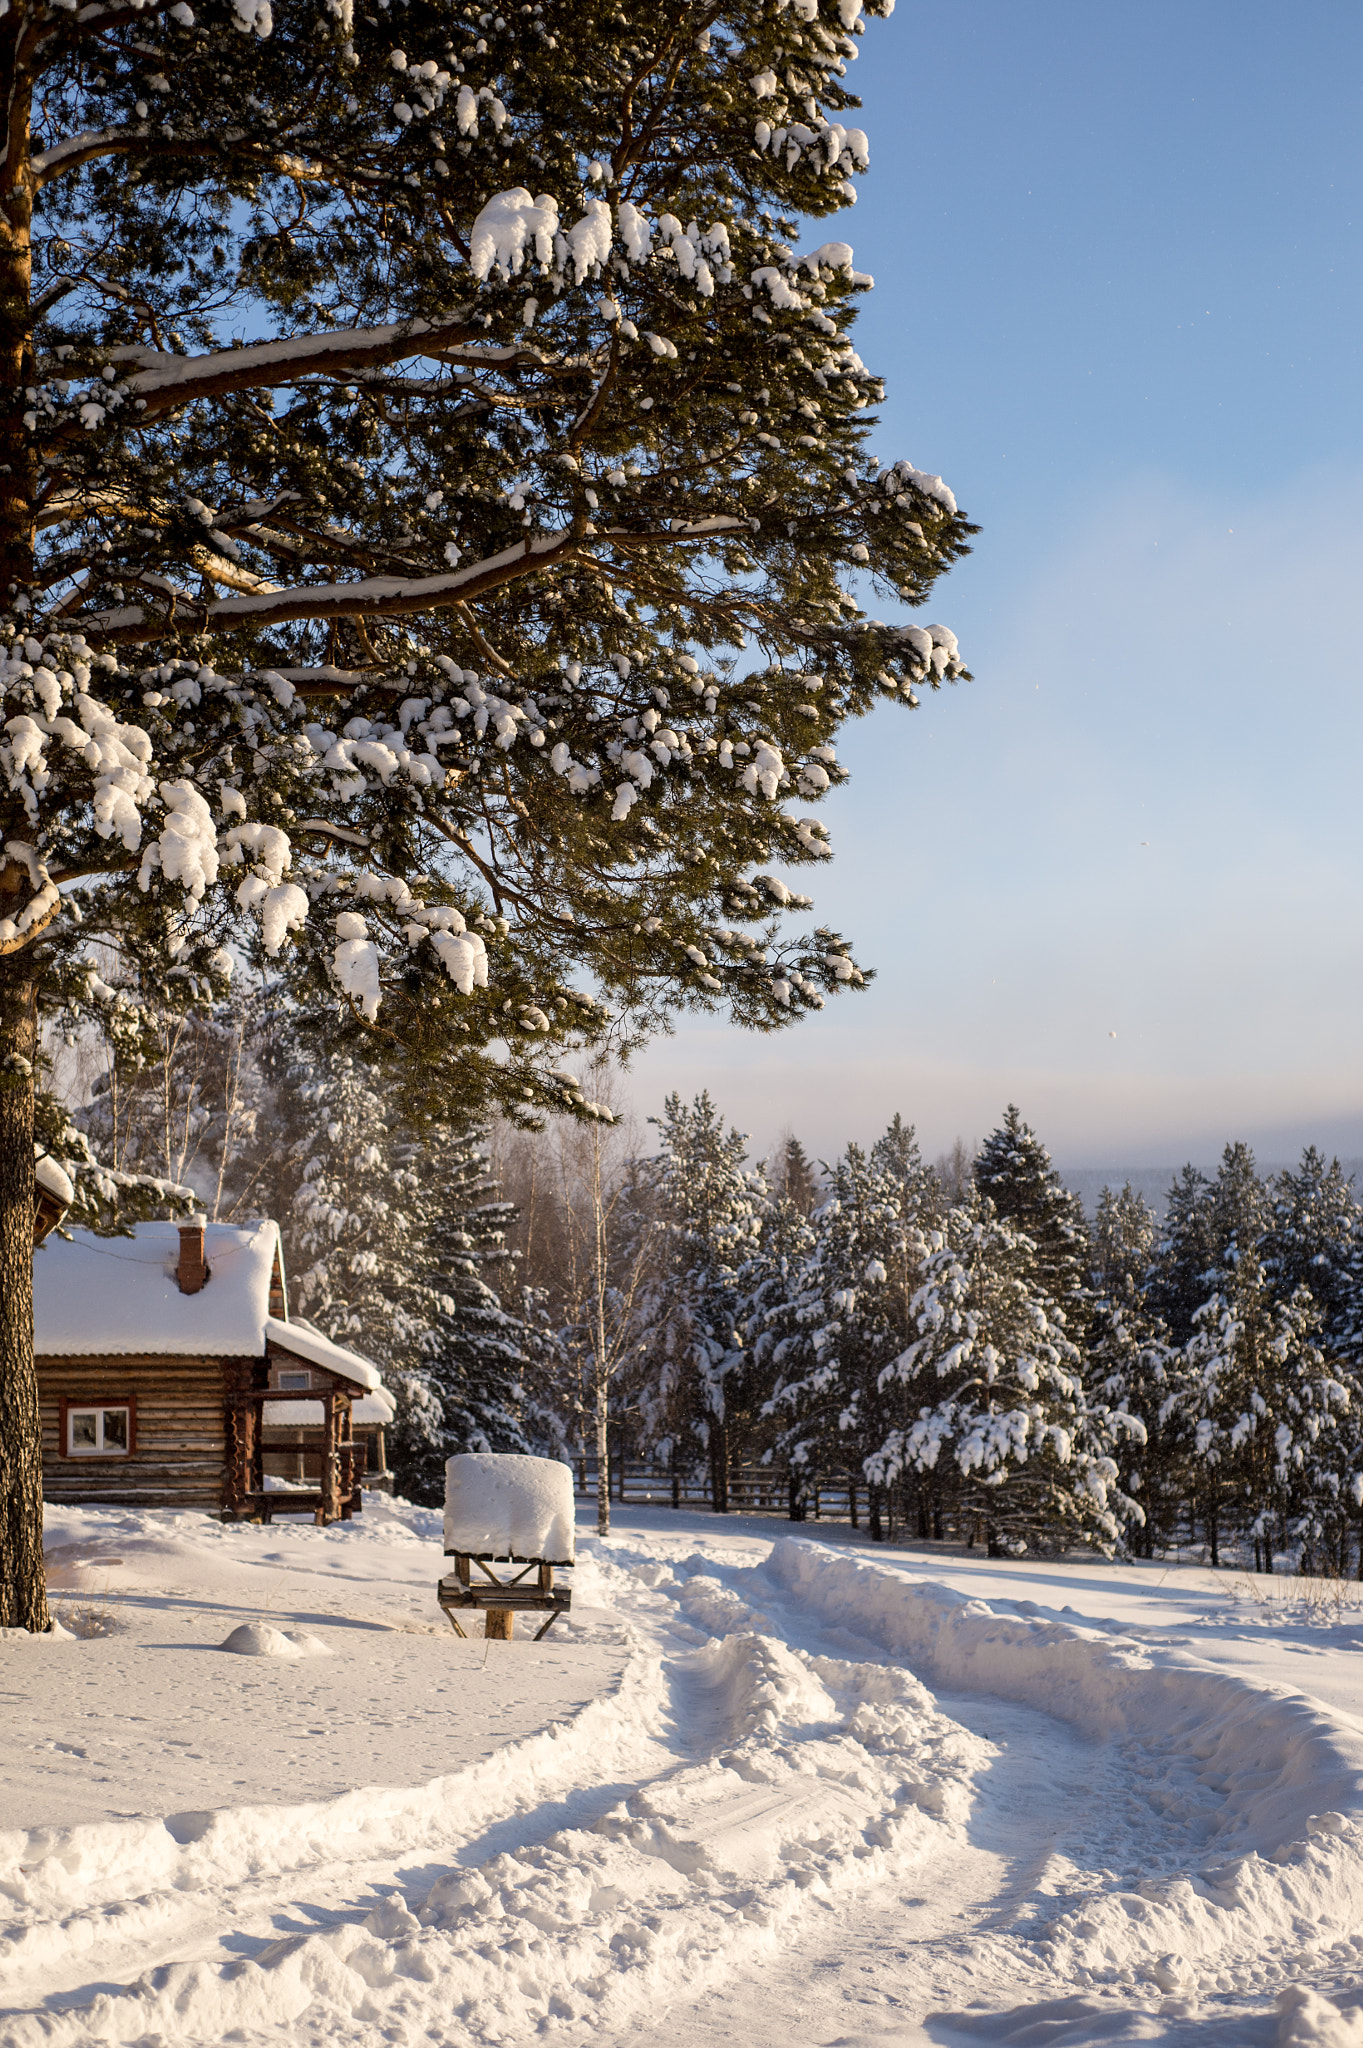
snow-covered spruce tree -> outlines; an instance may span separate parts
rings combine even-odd
[[[293,1196],[283,1221],[293,1306],[332,1338],[375,1360],[392,1379],[400,1410],[393,1438],[394,1468],[401,1486],[428,1503],[443,1498],[443,1459],[463,1449],[526,1450],[522,1378],[542,1349],[543,1338],[516,1313],[514,1260],[507,1242],[511,1208],[497,1199],[479,1133],[429,1120],[417,1134],[405,1128],[369,1066],[342,1052],[319,1058],[310,1044],[291,1039],[291,1072],[282,1090],[302,1130],[289,1144]],[[513,1305],[504,1308],[499,1290],[507,1280]]]
[[[1140,1426],[1126,1417],[1093,1412],[1085,1398],[1080,1357],[1040,1280],[1031,1240],[995,1212],[989,1199],[973,1189],[966,1203],[948,1213],[940,1229],[928,1233],[923,1282],[912,1305],[917,1336],[881,1373],[886,1389],[898,1387],[913,1417],[891,1430],[866,1468],[886,1484],[909,1470],[939,1472],[957,1513],[981,1526],[991,1555],[1028,1550],[1055,1551],[1077,1541],[1111,1552],[1134,1505],[1121,1491],[1110,1445],[1114,1432]]]
[[[1290,1298],[1298,1287],[1306,1286],[1320,1312],[1323,1343],[1330,1352],[1345,1350],[1357,1358],[1355,1306],[1363,1279],[1363,1212],[1356,1198],[1351,1177],[1346,1177],[1337,1158],[1328,1163],[1315,1147],[1305,1148],[1298,1169],[1279,1172],[1269,1183],[1270,1214],[1259,1248],[1269,1282],[1277,1298]]]
[[[518,1313],[516,1278],[508,1235],[515,1215],[511,1205],[499,1199],[480,1132],[428,1131],[399,1149],[399,1161],[412,1164],[422,1184],[422,1233],[410,1252],[418,1312],[428,1318],[419,1340],[419,1363],[402,1377],[402,1416],[394,1437],[394,1470],[401,1493],[433,1505],[444,1500],[444,1460],[458,1451],[530,1452],[535,1448],[527,1423],[525,1378],[544,1346],[544,1336]]]
[[[870,1529],[878,1540],[883,1535],[883,1474],[868,1463],[906,1419],[902,1384],[885,1379],[885,1371],[913,1335],[912,1309],[925,1250],[924,1231],[939,1218],[941,1189],[935,1173],[921,1162],[913,1130],[897,1118],[868,1154],[853,1144],[832,1167],[824,1167],[828,1195],[813,1219],[813,1242],[787,1302],[767,1306],[761,1319],[779,1375],[769,1397],[771,1412],[780,1425],[777,1447],[796,1473],[847,1469],[868,1475]],[[915,1489],[924,1534],[934,1502],[931,1482]]]
[[[1336,1548],[1359,1503],[1348,1494],[1359,1463],[1354,1442],[1334,1441],[1352,1406],[1351,1392],[1325,1358],[1318,1341],[1321,1320],[1307,1289],[1301,1288],[1287,1301],[1273,1301],[1262,1265],[1253,1256],[1228,1260],[1221,1285],[1199,1311],[1185,1355],[1188,1368],[1184,1410],[1192,1438],[1192,1473],[1212,1565],[1220,1564],[1222,1544],[1236,1535],[1251,1543],[1256,1570],[1272,1571],[1273,1554],[1297,1532],[1311,1548]]]
[[[528,1115],[575,1100],[552,1061],[619,1008],[632,1031],[688,1002],[771,1028],[861,979],[844,941],[828,930],[781,942],[776,921],[800,900],[753,869],[825,858],[825,830],[798,810],[839,778],[833,741],[844,718],[963,673],[946,629],[868,623],[851,592],[861,579],[916,605],[971,532],[940,479],[868,458],[866,409],[880,393],[848,332],[863,280],[841,241],[795,251],[795,223],[842,207],[868,155],[843,79],[862,27],[856,2],[534,0],[497,16],[442,0],[356,10],[348,0],[205,0],[13,1],[0,24],[8,122],[0,188],[0,595],[5,606],[0,808],[0,1622],[46,1625],[28,1262],[34,1084],[42,1019],[101,1001],[84,949],[92,936],[188,1005],[218,996],[235,947],[265,953],[325,1018],[341,1017],[467,1117],[497,1102]]]
[[[431,1317],[422,1284],[426,1238],[436,1192],[437,1167],[404,1145],[391,1102],[364,1062],[342,1051],[318,1058],[307,1045],[294,1045],[288,1090],[301,1131],[290,1147],[294,1192],[282,1224],[292,1307],[336,1341],[359,1351],[386,1369],[414,1367]]]
[[[790,1373],[800,1371],[805,1352],[804,1318],[816,1298],[809,1289],[808,1273],[817,1240],[814,1222],[798,1201],[784,1192],[773,1190],[763,1215],[761,1236],[738,1273],[741,1324],[754,1388],[762,1393],[762,1408],[751,1434],[751,1446],[765,1463],[778,1459],[790,1467],[789,1506],[792,1520],[804,1520],[808,1480],[817,1476],[818,1461],[808,1462],[808,1436],[800,1438],[806,1454],[796,1462],[789,1458],[788,1428],[792,1415],[774,1406],[772,1398]]]
[[[1050,1155],[1014,1105],[1008,1105],[1001,1125],[986,1139],[973,1163],[974,1182],[982,1194],[991,1200],[999,1216],[1026,1235],[1034,1245],[1037,1275],[1046,1292],[1065,1317],[1071,1338],[1083,1343],[1088,1309],[1087,1269],[1090,1256],[1086,1221],[1080,1199],[1065,1188],[1051,1164]]]
[[[1186,1470],[1179,1392],[1182,1382],[1183,1355],[1169,1341],[1167,1329],[1142,1294],[1142,1281],[1149,1268],[1158,1225],[1153,1211],[1128,1182],[1118,1194],[1106,1186],[1100,1196],[1092,1228],[1091,1307],[1085,1372],[1090,1398],[1139,1420],[1144,1432],[1116,1432],[1112,1446],[1122,1488],[1139,1501],[1145,1517],[1130,1530],[1129,1541],[1140,1554],[1153,1557],[1156,1545],[1172,1540],[1181,1503],[1180,1485]]]
[[[768,1166],[768,1176],[772,1186],[774,1198],[792,1204],[802,1216],[808,1217],[819,1203],[820,1193],[818,1174],[799,1139],[789,1131]]]
[[[1211,1293],[1220,1256],[1214,1227],[1212,1185],[1199,1169],[1187,1163],[1172,1183],[1143,1291],[1149,1309],[1164,1320],[1174,1343],[1183,1347],[1193,1334],[1194,1318]]]
[[[769,1195],[761,1171],[745,1168],[747,1136],[727,1126],[707,1091],[689,1105],[670,1094],[658,1122],[662,1143],[653,1170],[659,1205],[657,1277],[640,1298],[639,1330],[649,1363],[651,1435],[674,1451],[698,1448],[709,1464],[712,1506],[727,1512],[730,1464],[746,1456],[765,1395],[744,1341],[742,1275],[759,1240]]]

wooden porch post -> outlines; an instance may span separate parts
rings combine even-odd
[[[324,1434],[321,1481],[322,1503],[314,1518],[321,1524],[338,1518],[340,1511],[338,1424],[337,1412],[338,1396],[334,1386],[329,1386],[323,1393],[324,1421]]]

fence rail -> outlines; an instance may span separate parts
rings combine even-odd
[[[857,1527],[867,1505],[865,1484],[844,1473],[812,1475],[764,1465],[734,1465],[727,1473],[727,1506],[730,1513],[771,1514],[797,1520],[845,1520]],[[643,1460],[611,1458],[609,1497],[623,1505],[715,1508],[712,1473],[704,1467],[681,1470]],[[598,1464],[594,1456],[574,1461],[575,1489],[579,1497],[591,1499],[597,1494]]]

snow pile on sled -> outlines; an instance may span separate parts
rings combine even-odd
[[[505,1558],[539,1559],[561,1565],[574,1562],[574,1502],[571,1470],[557,1460],[510,1454],[464,1453],[447,1460],[444,1526],[444,1551]]]

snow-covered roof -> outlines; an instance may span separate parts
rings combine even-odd
[[[279,1227],[271,1220],[241,1226],[211,1223],[205,1225],[205,1257],[211,1276],[197,1293],[181,1293],[177,1278],[181,1235],[175,1222],[140,1222],[129,1237],[101,1237],[79,1228],[67,1238],[49,1237],[35,1253],[33,1266],[35,1351],[40,1356],[148,1356],[264,1357],[268,1342],[373,1393],[383,1388],[380,1373],[369,1360],[332,1342],[307,1323],[270,1315],[271,1282],[279,1246]]]
[[[180,1252],[180,1231],[174,1222],[140,1222],[130,1237],[103,1237],[79,1228],[68,1239],[51,1236],[33,1256],[35,1351],[40,1355],[100,1356],[133,1354],[262,1357],[271,1278],[280,1236],[272,1220],[241,1226],[209,1223],[205,1229],[205,1257],[212,1275],[198,1293],[182,1294],[176,1276]]]
[[[75,1191],[71,1180],[59,1163],[49,1155],[35,1155],[34,1173],[36,1184],[63,1205],[69,1206],[74,1199]]]
[[[289,1351],[293,1355],[331,1371],[367,1388],[376,1389],[383,1385],[378,1369],[361,1355],[337,1345],[304,1320],[287,1320],[267,1315],[263,1332],[269,1342]]]
[[[324,1421],[323,1405],[320,1399],[315,1401],[295,1398],[290,1400],[266,1401],[263,1405],[263,1421],[268,1426],[294,1427],[321,1427]],[[353,1424],[360,1425],[392,1423],[396,1409],[395,1397],[385,1388],[381,1387],[365,1393],[352,1401],[351,1418]]]

